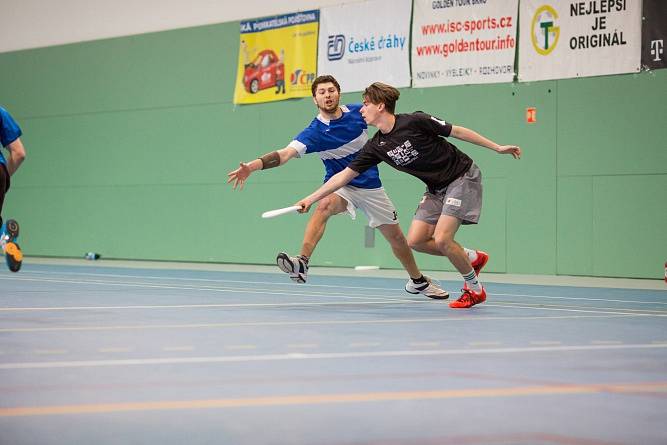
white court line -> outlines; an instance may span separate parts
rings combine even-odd
[[[157,289],[185,290],[204,291],[222,292],[243,293],[258,294],[281,295],[309,297],[314,296],[328,298],[357,299],[381,299],[386,300],[388,296],[359,294],[355,296],[325,293],[317,293],[305,291],[289,291],[279,292],[269,289],[251,289],[229,288],[198,287],[188,286],[173,286],[152,284],[140,283],[126,283],[116,282],[63,280],[20,277],[22,278],[13,278],[14,280],[73,284],[90,284],[108,286],[133,287]],[[1,276],[0,279],[7,279]],[[386,290],[392,292],[395,290]]]
[[[620,303],[633,304],[644,304],[667,305],[667,302],[661,301],[642,301],[630,300],[608,299],[601,298],[579,297],[548,296],[540,295],[519,294],[501,293],[495,293],[494,291],[493,295],[500,296],[525,297],[547,299],[573,300],[590,301],[616,302]],[[585,288],[588,289],[604,289],[602,288]],[[623,290],[628,290],[626,289],[620,289]],[[563,287],[566,289],[568,287]]]
[[[546,304],[534,303],[518,303],[503,301],[486,304],[486,306],[497,307],[503,307],[523,309],[539,309],[547,311],[562,311],[585,312],[590,312],[604,314],[625,314],[654,315],[657,317],[662,317],[667,316],[667,311],[647,309],[632,309],[612,307],[581,306]],[[488,295],[492,297],[493,293]]]
[[[203,282],[222,283],[249,284],[274,285],[293,287],[310,287],[333,288],[358,289],[365,290],[391,290],[383,287],[349,286],[345,286],[307,283],[297,285],[292,282],[275,282],[219,279],[193,278],[171,277],[132,275],[110,274],[83,273],[71,272],[62,273],[50,272],[43,272],[31,271],[24,274],[51,275],[64,275],[97,276],[119,278],[127,278],[146,279],[165,280],[186,281]],[[343,279],[357,279],[357,277],[335,277]],[[243,272],[246,273],[254,273],[252,272]],[[399,280],[399,278],[391,278]]]
[[[531,305],[531,307],[546,309],[553,308],[565,310],[569,308],[580,309],[587,309],[604,310],[615,311],[634,312],[648,314],[648,313],[659,314],[667,314],[667,310],[655,309],[637,309],[627,308],[609,307],[587,306],[560,304],[559,305],[538,303],[516,302],[501,301],[496,304],[501,304],[505,306],[524,307],[527,305]],[[491,296],[495,296],[495,294],[488,294]]]
[[[399,300],[391,299],[383,300],[359,301],[323,302],[278,303],[231,303],[209,304],[192,304],[170,305],[139,305],[117,306],[76,306],[54,307],[0,307],[0,312],[44,311],[91,310],[106,310],[145,309],[169,309],[192,308],[229,308],[262,307],[283,307],[306,306],[324,306],[347,305],[391,304],[427,303],[438,304],[430,300],[421,300],[403,299]]]
[[[493,320],[523,320],[588,319],[628,318],[637,317],[660,317],[655,315],[635,314],[617,314],[610,315],[569,315],[508,317],[504,316],[484,316],[472,318],[452,318],[448,317],[426,318],[387,319],[371,320],[335,320],[313,321],[268,321],[246,322],[201,323],[181,324],[147,325],[75,326],[48,327],[0,328],[0,333],[54,332],[137,330],[172,329],[226,328],[260,327],[264,326],[281,327],[325,325],[372,324],[390,324],[442,322],[473,322]]]
[[[230,345],[224,346],[225,349],[232,350],[252,350],[257,348],[257,345],[251,344],[239,344],[237,345]]]
[[[65,306],[43,307],[0,307],[0,312],[69,311],[104,310],[172,309],[227,308],[281,307],[320,306],[327,306],[404,304],[416,303],[421,304],[443,304],[440,302],[428,299],[385,299],[379,300],[375,299],[371,301],[317,302],[250,303],[185,304],[173,305],[134,305],[112,306]],[[645,310],[609,307],[557,305],[530,305],[529,303],[497,302],[484,304],[488,307],[514,308],[553,311],[564,311],[605,314],[644,315],[667,316],[667,311],[645,309]],[[328,296],[334,298],[337,296]]]
[[[99,347],[98,352],[105,353],[117,353],[128,352],[132,351],[132,348],[128,347],[108,347],[106,348],[100,348]]]
[[[19,369],[73,368],[143,365],[161,365],[213,363],[258,362],[301,360],[395,357],[406,357],[462,355],[501,354],[525,354],[550,352],[554,353],[569,352],[644,349],[665,349],[667,345],[647,344],[626,344],[622,345],[590,345],[568,346],[521,347],[433,350],[409,350],[321,353],[297,353],[254,355],[190,357],[101,360],[30,362],[17,362],[0,364],[0,370]]]
[[[590,343],[594,345],[613,345],[622,344],[622,342],[621,341],[605,340],[592,340]]]
[[[253,285],[257,284],[274,286],[278,285],[303,288],[315,287],[341,289],[370,290],[392,291],[395,289],[371,287],[313,284],[306,284],[296,285],[293,283],[281,283],[257,281],[230,280],[214,279],[170,277],[148,276],[122,275],[114,274],[72,273],[36,272],[34,271],[21,274],[24,276],[28,274],[45,275],[62,275],[95,276],[126,278],[165,280],[173,280],[201,282],[248,284]],[[582,301],[599,301],[632,304],[642,304],[667,305],[666,301],[643,301],[597,298],[553,296],[522,294],[499,293],[494,293],[491,295],[502,296],[539,298],[542,299],[552,299]],[[52,281],[55,282],[93,284],[102,284],[105,282],[89,281]],[[21,277],[11,276],[4,277],[0,276],[0,279],[11,280],[17,280]],[[208,288],[186,287],[183,289],[214,290],[218,288]],[[563,286],[564,291],[569,287],[579,288],[576,286]],[[36,281],[49,281],[45,279],[33,279]],[[238,289],[238,292],[246,291],[246,289]],[[515,285],[518,286],[528,286],[526,285]],[[592,289],[601,289],[599,288],[589,288]],[[151,285],[144,284],[148,287]]]
[[[140,287],[168,289],[208,291],[259,294],[297,296],[298,297],[319,297],[344,299],[348,300],[371,299],[378,302],[376,303],[365,301],[358,304],[382,304],[395,303],[399,304],[420,303],[435,303],[431,300],[401,299],[386,298],[386,296],[362,295],[355,296],[320,293],[311,293],[278,292],[270,290],[260,289],[249,290],[241,289],[205,288],[180,286],[153,285],[141,283],[120,283],[116,282],[57,280],[37,278],[23,278],[24,281],[56,282],[74,284],[95,284],[115,286]],[[236,303],[189,305],[155,305],[103,306],[49,307],[32,307],[14,308],[10,307],[0,308],[0,312],[23,311],[85,310],[136,309],[192,308],[233,307],[264,307],[335,305],[343,303],[309,302],[301,303]],[[607,307],[603,308],[595,307],[541,305],[537,306],[525,306],[529,303],[502,302],[488,305],[497,307],[510,306],[527,309],[558,310],[567,310],[572,307],[574,311],[589,312],[611,311],[607,313],[621,313],[636,312],[640,314],[648,315],[647,310]],[[656,316],[667,315],[667,312],[654,310]],[[489,294],[492,296],[509,294]],[[523,295],[531,298],[535,296]]]
[[[186,351],[190,351],[194,350],[194,346],[167,346],[162,348],[163,351],[167,352]]]
[[[561,345],[562,343],[562,341],[550,341],[547,340],[543,341],[532,341],[528,342],[532,345],[539,346],[548,346]]]

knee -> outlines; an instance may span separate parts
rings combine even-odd
[[[418,251],[420,252],[425,251],[424,245],[426,242],[425,240],[416,238],[414,237],[408,236],[407,241],[408,246],[413,250]]]
[[[387,240],[393,248],[403,248],[408,246],[406,239],[402,232],[398,231],[397,233],[391,234],[388,238],[387,236]]]
[[[435,241],[436,248],[445,256],[449,256],[455,246],[454,239],[446,237],[448,238],[436,238]]]
[[[325,220],[336,213],[335,205],[329,200],[324,200],[320,202],[315,210],[314,215]]]

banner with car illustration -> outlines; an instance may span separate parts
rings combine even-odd
[[[261,103],[311,95],[310,87],[316,76],[319,10],[312,10],[296,13],[244,21],[240,22],[240,41],[237,77],[234,94],[234,103],[239,104]]]

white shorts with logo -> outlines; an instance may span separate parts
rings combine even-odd
[[[453,216],[460,220],[462,224],[478,224],[482,205],[482,175],[480,169],[473,163],[469,170],[446,187],[433,193],[427,191],[424,195],[413,218],[432,225],[436,225],[441,215]]]
[[[334,192],[347,201],[347,212],[354,220],[356,217],[356,208],[360,209],[366,215],[370,227],[374,228],[386,224],[398,224],[396,209],[383,188],[367,189],[347,185]]]

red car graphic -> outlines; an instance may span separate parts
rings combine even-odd
[[[268,49],[260,51],[253,61],[245,66],[245,69],[243,81],[245,89],[252,94],[256,93],[260,90],[276,86],[277,81],[284,80],[284,65],[273,50]]]

